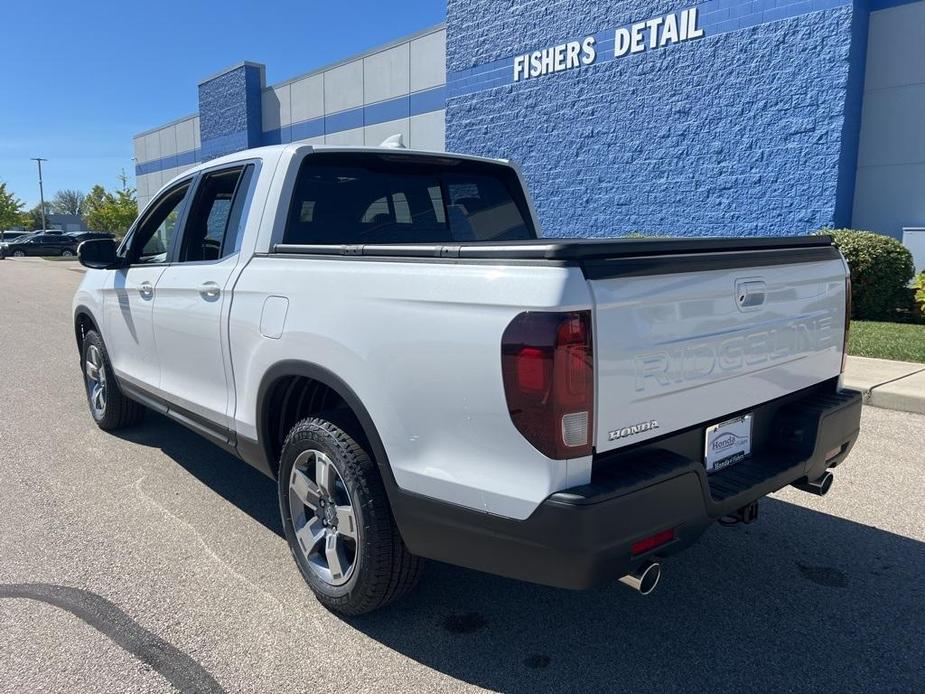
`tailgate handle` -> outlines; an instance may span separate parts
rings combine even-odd
[[[757,309],[764,304],[767,293],[767,287],[765,281],[752,279],[750,280],[736,280],[736,303],[739,309],[744,311]]]

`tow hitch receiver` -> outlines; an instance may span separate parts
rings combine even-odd
[[[757,500],[736,510],[735,512],[720,519],[721,525],[734,525],[739,523],[748,524],[755,522],[758,518],[758,502]]]

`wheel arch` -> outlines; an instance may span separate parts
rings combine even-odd
[[[89,308],[83,305],[79,305],[74,312],[74,322],[75,336],[79,353],[82,351],[84,337],[87,331],[92,330],[96,331],[102,337],[99,327],[99,325]]]
[[[374,458],[390,499],[396,484],[383,443],[371,416],[362,401],[350,385],[335,373],[317,364],[299,360],[284,360],[275,364],[264,373],[258,390],[256,420],[259,446],[274,477],[277,471],[279,436],[274,434],[271,416],[275,410],[275,399],[280,396],[279,388],[284,388],[295,379],[306,379],[311,384],[317,384],[327,389],[337,397],[354,418],[359,431],[348,432],[355,436],[360,433],[369,448],[369,452]]]

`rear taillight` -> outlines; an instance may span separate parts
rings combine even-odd
[[[506,399],[511,418],[516,427],[532,445],[550,458],[563,459],[589,455],[592,448],[594,388],[591,322],[590,310],[559,313],[530,312],[519,314],[506,328],[502,340],[502,370]]]
[[[841,372],[844,373],[847,365],[849,329],[850,327],[852,307],[852,290],[850,274],[847,274],[845,281],[845,292],[846,296],[845,303],[845,315],[843,341],[843,351],[841,368]]]

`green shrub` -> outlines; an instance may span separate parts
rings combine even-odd
[[[823,229],[819,233],[831,235],[844,255],[850,268],[852,287],[852,317],[863,320],[890,320],[896,318],[896,309],[908,305],[908,284],[915,273],[911,253],[896,239],[872,232],[847,229]]]
[[[915,302],[920,313],[925,318],[925,270],[916,277],[915,284]]]

